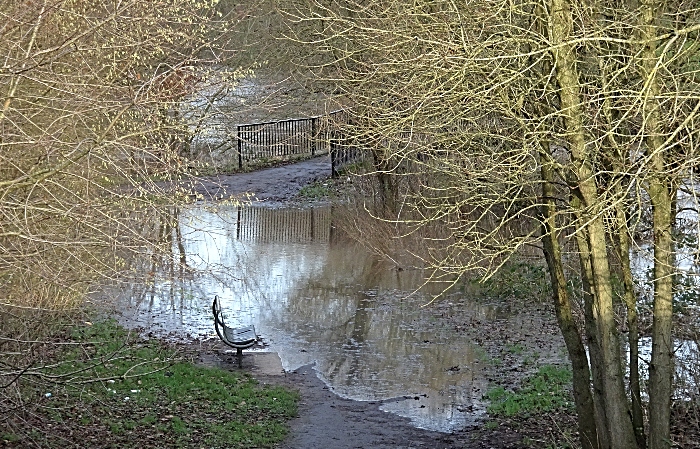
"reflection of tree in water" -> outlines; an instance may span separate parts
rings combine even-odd
[[[418,295],[413,299],[405,299],[410,291],[424,283],[421,271],[396,271],[393,265],[366,251],[359,245],[339,236],[334,236],[334,243],[322,271],[313,274],[304,287],[291,293],[285,308],[277,312],[278,326],[314,345],[327,348],[331,352],[323,355],[318,367],[327,379],[337,385],[373,388],[373,384],[387,380],[388,375],[399,385],[406,381],[430,384],[441,376],[435,376],[435,370],[445,370],[456,365],[464,365],[472,350],[468,342],[454,342],[449,346],[430,343],[436,338],[435,329],[441,325],[426,319],[432,312],[419,308],[427,296]]]
[[[211,297],[216,294],[225,299],[227,312],[250,317],[275,350],[293,367],[307,355],[318,361],[317,367],[334,388],[343,390],[349,396],[371,399],[425,392],[431,397],[422,399],[427,409],[444,409],[446,403],[467,401],[473,374],[468,368],[472,345],[466,340],[454,340],[446,345],[447,337],[438,335],[440,323],[430,322],[431,312],[419,308],[428,295],[407,299],[407,293],[423,283],[423,273],[417,270],[397,271],[394,265],[366,251],[363,247],[332,227],[331,209],[283,210],[228,207],[213,211],[203,208],[183,210],[171,209],[168,218],[147,221],[144,226],[153,238],[169,249],[168,255],[160,257],[147,256],[130,261],[133,270],[150,274],[146,282],[134,280],[129,289],[122,290],[124,306],[135,308],[140,317],[139,325],[162,326],[165,331],[191,332],[193,325],[210,331],[208,309]],[[457,365],[464,367],[456,374],[446,370]],[[453,388],[443,398],[438,391]],[[290,229],[299,234],[295,241]]]
[[[449,341],[437,331],[441,324],[430,321],[431,311],[419,308],[432,291],[407,300],[408,293],[423,284],[423,274],[420,270],[397,271],[394,265],[370,253],[329,223],[329,246],[325,262],[319,271],[310,273],[300,288],[291,290],[270,316],[271,326],[294,338],[295,343],[284,351],[308,350],[312,359],[316,359],[319,372],[338,392],[355,398],[376,399],[422,393],[419,412],[429,421],[440,415],[437,421],[455,419],[456,414],[464,418],[456,407],[473,403],[472,386],[484,387],[484,379],[472,369],[475,352],[470,342],[453,338]],[[480,395],[477,387],[475,397]]]
[[[125,254],[124,261],[127,275],[115,281],[112,286],[129,293],[127,304],[123,304],[125,298],[122,298],[122,305],[133,306],[137,307],[146,304],[152,309],[157,297],[167,296],[170,300],[170,308],[174,310],[182,306],[175,299],[186,297],[186,293],[192,286],[192,273],[187,261],[188,257],[180,219],[181,212],[178,207],[164,207],[157,213],[153,213],[133,222],[140,223],[133,229],[149,241],[156,250],[143,253],[129,252]],[[167,294],[161,290],[164,285],[168,288]]]

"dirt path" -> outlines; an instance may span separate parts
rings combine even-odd
[[[282,383],[288,387],[299,390],[301,397],[298,417],[291,421],[291,432],[287,441],[281,445],[279,449],[299,449],[322,448],[344,449],[367,448],[382,449],[405,448],[468,448],[464,445],[455,445],[455,436],[414,428],[406,419],[379,409],[380,402],[360,402],[341,398],[331,391],[319,380],[311,366],[305,366],[294,372],[269,380],[276,383]]]
[[[250,373],[262,384],[281,385],[300,393],[298,417],[290,421],[290,435],[277,449],[397,449],[401,448],[432,449],[493,449],[492,445],[482,442],[467,430],[452,434],[448,434],[420,429],[411,425],[408,419],[380,410],[383,401],[360,402],[342,398],[330,390],[317,376],[312,366],[308,365],[291,372],[283,372],[279,357],[274,353],[255,352],[244,355],[243,372]],[[233,352],[217,342],[186,346],[186,352],[195,354],[194,362],[233,371],[239,371]]]
[[[195,192],[201,195],[206,200],[216,200],[239,197],[243,198],[247,197],[254,202],[262,202],[270,204],[281,203],[292,200],[304,186],[323,179],[329,178],[331,174],[331,165],[329,156],[326,155],[296,163],[274,167],[246,173],[240,173],[229,175],[220,175],[203,179],[194,188]]]

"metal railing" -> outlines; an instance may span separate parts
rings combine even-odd
[[[236,132],[236,146],[230,149],[235,149],[238,167],[241,168],[252,163],[274,160],[284,160],[330,154],[333,176],[337,176],[338,172],[346,165],[357,160],[361,153],[343,137],[343,128],[349,124],[351,115],[345,110],[337,110],[325,115],[307,118],[293,119],[260,123],[238,125]]]
[[[319,155],[330,152],[330,130],[333,120],[342,116],[344,111],[336,111],[326,115],[308,118],[294,119],[270,122],[238,125],[236,138],[238,162],[239,168],[250,162],[268,159],[289,159],[294,157]]]

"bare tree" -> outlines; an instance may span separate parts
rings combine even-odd
[[[283,6],[290,20],[289,38],[309,44],[322,53],[317,73],[336,82],[339,99],[355,117],[345,132],[374,153],[376,173],[396,198],[383,217],[414,229],[437,226],[448,232],[434,236],[428,260],[438,271],[458,277],[476,271],[486,276],[528,245],[542,247],[555,295],[554,305],[574,369],[574,392],[583,448],[619,448],[642,447],[661,448],[671,447],[670,422],[673,371],[673,275],[679,272],[674,261],[673,225],[678,186],[693,190],[693,174],[698,162],[696,118],[700,103],[698,80],[698,11],[690,1],[598,3],[558,0],[531,2],[495,1],[456,3],[448,0],[433,2],[367,2],[320,0]],[[653,345],[645,423],[637,356],[639,293],[644,280],[629,267],[648,224],[653,241]],[[617,305],[625,306],[630,334],[630,388],[625,384],[625,360],[615,315]],[[573,277],[581,279],[581,306],[586,322],[581,328],[572,316],[578,305],[568,288]],[[613,281],[620,273],[622,288]]]
[[[139,267],[132,259],[176,253],[177,214],[171,212],[194,198],[184,186],[193,183],[206,167],[191,146],[196,135],[206,135],[215,107],[252,71],[237,46],[255,2],[235,7],[215,0],[0,0],[0,135],[0,362],[0,406],[4,420],[24,404],[19,386],[25,373],[42,373],[41,353],[36,348],[52,344],[42,341],[58,321],[53,318],[65,310],[75,312],[89,307],[88,294],[107,280],[148,274],[131,272]],[[180,263],[187,262],[180,250]]]
[[[232,24],[215,6],[216,1],[114,1],[27,0],[1,2],[0,25],[2,31],[0,79],[2,106],[0,113],[0,197],[2,204],[0,215],[0,271],[3,303],[50,307],[62,297],[80,298],[96,275],[118,273],[124,252],[153,246],[133,225],[140,211],[159,208],[158,195],[172,195],[165,186],[196,174],[201,168],[188,150],[197,123],[187,115],[194,107],[210,101],[219,88],[233,88],[247,70],[233,65]],[[184,193],[172,201],[188,200]],[[37,286],[47,289],[42,295]]]

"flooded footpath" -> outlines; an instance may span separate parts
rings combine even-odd
[[[123,325],[147,329],[152,335],[182,339],[216,339],[210,307],[214,296],[219,296],[230,326],[254,324],[269,351],[278,353],[284,369],[290,372],[312,363],[318,377],[336,394],[356,401],[379,401],[383,410],[408,418],[415,427],[448,433],[476,423],[485,413],[484,395],[495,370],[525,370],[522,360],[505,366],[486,348],[489,339],[500,339],[507,352],[518,353],[529,347],[538,360],[563,361],[563,351],[558,337],[542,338],[542,322],[535,313],[523,314],[501,304],[492,304],[456,291],[429,305],[431,298],[443,289],[444,285],[424,284],[424,271],[416,269],[399,269],[346,236],[333,225],[334,208],[328,206],[313,208],[280,208],[198,205],[179,212],[171,232],[173,261],[184,262],[188,270],[173,269],[178,263],[155,265],[149,281],[105,289],[104,294],[117,299]],[[495,336],[480,328],[499,321]]]

